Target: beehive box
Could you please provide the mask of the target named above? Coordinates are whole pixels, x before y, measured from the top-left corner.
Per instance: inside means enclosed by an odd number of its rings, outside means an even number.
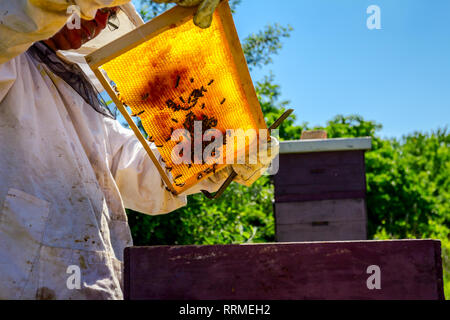
[[[185,8],[177,6],[87,56],[86,60],[121,112],[155,164],[168,188],[175,194],[181,193],[215,172],[224,168],[226,149],[234,139],[227,139],[227,129],[255,129],[267,129],[261,109],[253,86],[227,1],[222,1],[214,13],[211,28],[201,29],[195,26],[192,21],[196,8]],[[178,159],[183,156],[180,145],[186,137],[176,136],[177,129],[186,129],[194,139],[194,121],[202,121],[202,135],[208,129],[218,129],[224,137],[221,146],[212,159],[200,159],[189,156],[191,163],[175,163],[171,152],[178,152]],[[131,117],[140,117],[146,135],[142,135]],[[164,164],[160,164],[151,149],[148,141],[155,144]],[[202,153],[208,143],[202,143]],[[132,111],[129,115],[126,106]]]
[[[274,205],[276,229],[276,239],[281,242],[304,241],[365,240],[367,236],[366,186],[364,153],[371,148],[371,137],[359,138],[315,139],[310,140],[282,141],[280,145],[279,172],[274,176],[275,196],[275,201]]]

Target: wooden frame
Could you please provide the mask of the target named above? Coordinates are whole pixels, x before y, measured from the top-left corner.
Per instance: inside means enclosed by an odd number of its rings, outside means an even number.
[[[137,126],[105,76],[99,68],[104,64],[145,42],[170,29],[181,25],[192,19],[197,9],[196,7],[185,8],[187,7],[176,6],[129,33],[124,35],[92,53],[86,56],[86,61],[94,73],[110,96],[129,125],[154,163],[164,182],[173,194],[180,194],[195,184],[192,184],[180,189],[176,190],[170,178],[161,165]],[[251,116],[255,121],[258,128],[267,128],[256,94],[237,33],[234,24],[229,5],[227,0],[222,0],[216,10],[217,15],[221,20],[224,31],[240,80],[240,85],[251,108]],[[214,173],[210,173],[203,176],[202,180]]]

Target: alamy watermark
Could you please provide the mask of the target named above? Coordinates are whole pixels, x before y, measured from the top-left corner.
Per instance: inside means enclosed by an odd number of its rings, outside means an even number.
[[[67,15],[71,15],[70,16],[66,24],[66,25],[69,30],[76,29],[80,29],[81,27],[81,20],[80,15],[81,17],[80,7],[76,5],[70,5],[67,9],[66,11]]]
[[[79,266],[75,265],[69,265],[66,271],[66,273],[70,275],[67,279],[66,283],[66,287],[70,290],[79,289],[81,289],[81,271]]]
[[[377,265],[371,265],[367,267],[366,272],[366,273],[370,275],[366,281],[366,285],[369,290],[377,289],[381,289],[381,270],[379,266]]]
[[[369,14],[369,15],[366,21],[366,25],[369,30],[380,29],[381,29],[381,10],[379,6],[377,5],[371,5],[367,7],[366,13]]]

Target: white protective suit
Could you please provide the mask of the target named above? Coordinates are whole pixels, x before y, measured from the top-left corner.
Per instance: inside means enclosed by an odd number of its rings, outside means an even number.
[[[24,52],[33,42],[47,38],[57,32],[66,22],[65,10],[60,10],[68,1],[23,0],[19,1],[0,1],[0,233],[0,299],[123,299],[121,287],[123,249],[133,244],[124,207],[152,215],[170,212],[186,204],[186,196],[175,197],[167,191],[154,165],[132,132],[121,127],[119,123],[98,113],[89,105],[64,81]],[[97,8],[119,4],[128,1],[88,0],[71,1],[81,6],[83,15],[92,18]],[[193,192],[203,189],[215,191],[223,180],[214,177],[201,183]],[[81,271],[81,289],[67,285],[69,277],[75,274],[70,265],[78,266]],[[44,4],[42,8],[33,7],[32,3]]]

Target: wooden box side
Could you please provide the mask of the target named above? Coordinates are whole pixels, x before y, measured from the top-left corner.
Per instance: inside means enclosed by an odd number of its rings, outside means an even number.
[[[291,202],[336,199],[365,198],[366,187],[364,157],[364,150],[357,150],[355,151],[319,152],[314,153],[290,154],[280,154],[279,171],[274,177],[275,191],[275,202]]]
[[[391,240],[389,241],[358,241],[237,245],[181,246],[132,247],[132,261],[125,261],[133,266],[127,297],[131,299],[201,299],[236,300],[255,299],[259,300],[290,299],[443,299],[442,280],[442,269],[439,252],[440,241],[432,240]],[[368,284],[373,271],[368,271],[372,265],[380,268],[380,289],[372,288]]]
[[[365,199],[339,199],[337,200],[328,200],[297,202],[279,202],[275,203],[276,240],[280,242],[307,241],[329,241],[352,240],[363,240],[367,239],[367,216]]]

